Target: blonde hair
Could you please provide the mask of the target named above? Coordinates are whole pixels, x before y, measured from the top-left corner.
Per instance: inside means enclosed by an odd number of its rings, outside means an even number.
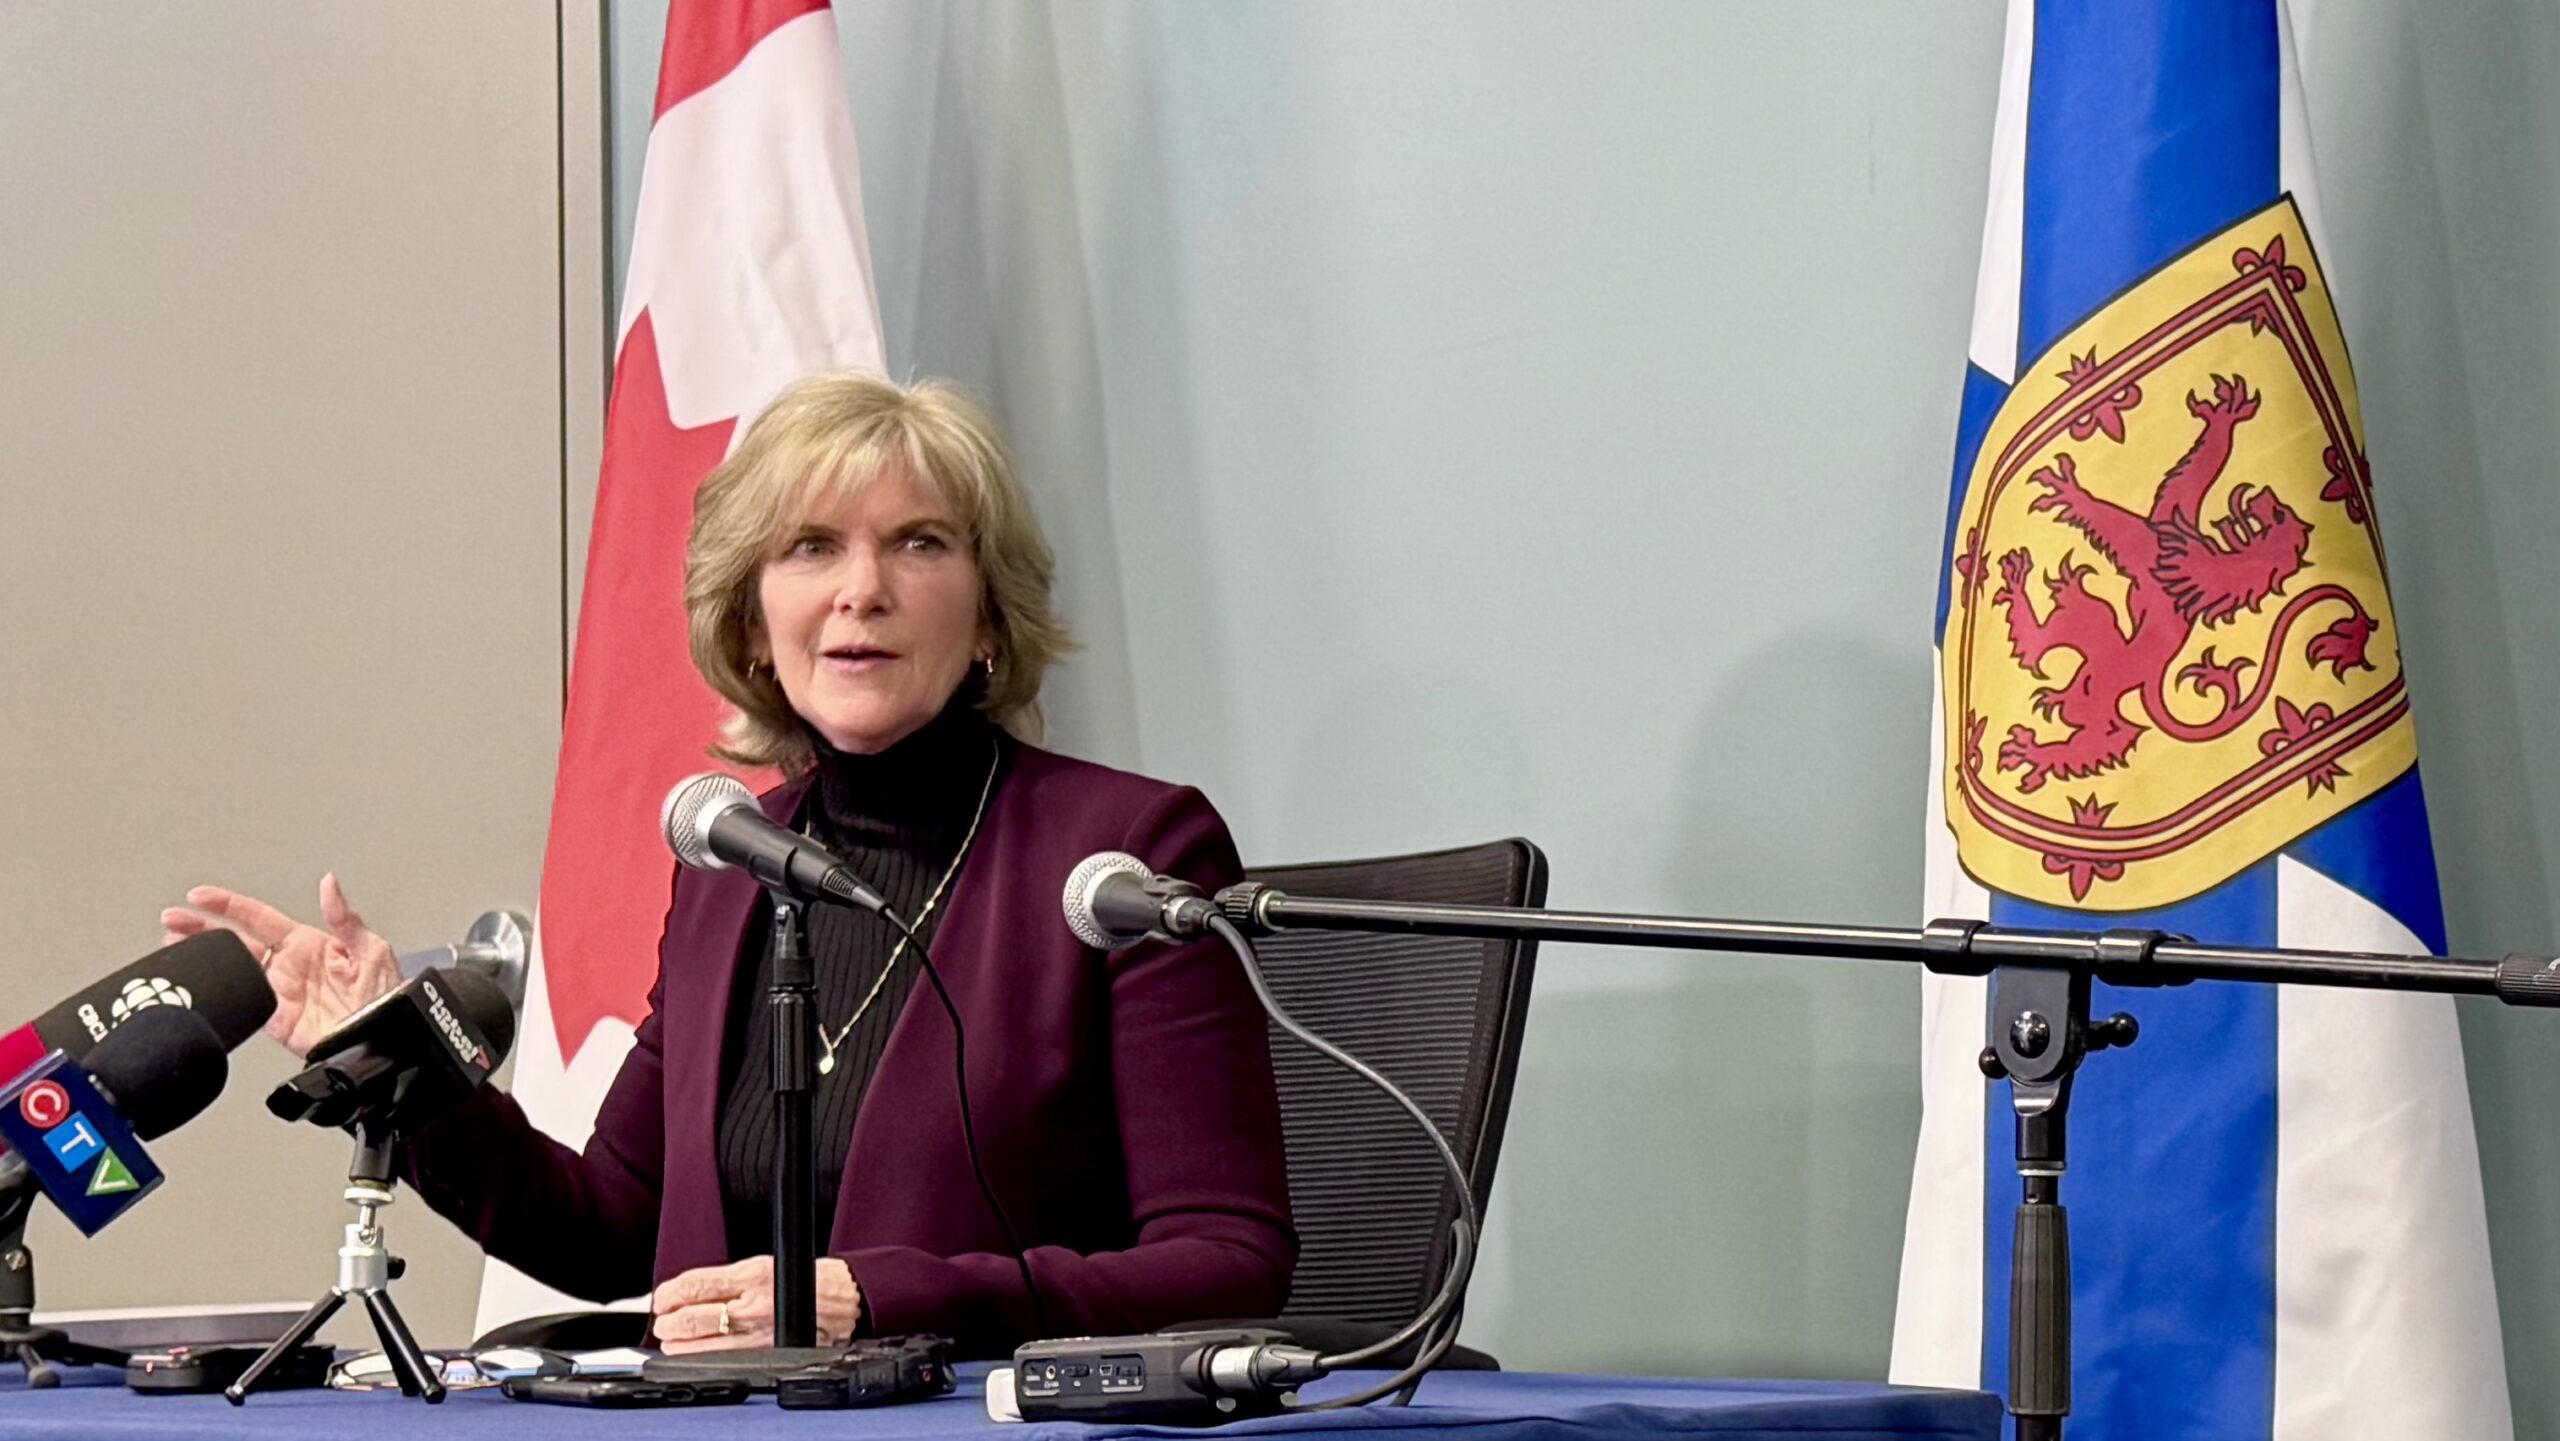
[[[753,422],[739,447],[699,486],[686,555],[684,596],[692,661],[705,680],[736,709],[711,753],[738,764],[804,772],[816,763],[811,733],[768,668],[758,667],[763,625],[758,596],[763,566],[781,555],[808,514],[845,504],[886,471],[899,468],[936,493],[964,525],[982,581],[980,610],[996,659],[979,705],[996,723],[1029,742],[1044,731],[1038,695],[1046,669],[1074,644],[1050,606],[1055,562],[989,417],[957,387],[932,379],[905,386],[869,373],[810,376],[787,387]]]

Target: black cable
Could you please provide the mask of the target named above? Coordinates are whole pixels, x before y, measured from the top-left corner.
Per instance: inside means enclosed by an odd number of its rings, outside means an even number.
[[[1453,1178],[1461,1213],[1452,1223],[1453,1243],[1450,1264],[1439,1292],[1409,1324],[1381,1342],[1340,1354],[1320,1357],[1316,1363],[1328,1371],[1347,1368],[1392,1353],[1434,1325],[1460,1302],[1471,1274],[1480,1219],[1467,1174],[1447,1139],[1418,1104],[1380,1072],[1312,1032],[1288,1013],[1270,989],[1248,939],[1222,915],[1212,915],[1206,923],[1236,954],[1260,1003],[1274,1022],[1287,1034],[1377,1087],[1410,1114],[1430,1139]],[[1444,1355],[1455,1336],[1455,1325],[1437,1347],[1425,1346],[1412,1363],[1379,1388],[1302,1407],[1306,1410],[1338,1409],[1358,1405],[1408,1387]]]
[[[1435,1331],[1436,1340],[1425,1341],[1413,1361],[1383,1381],[1364,1390],[1297,1408],[1312,1411],[1361,1407],[1391,1393],[1410,1393],[1455,1343],[1456,1326],[1452,1323],[1444,1336]],[[1462,1298],[1464,1285],[1473,1268],[1474,1246],[1463,1218],[1452,1225],[1454,1252],[1448,1281],[1431,1310],[1455,1298]],[[1331,1358],[1319,1358],[1317,1363],[1329,1370]],[[1431,1318],[1429,1308],[1416,1324]]]
[[[1044,1297],[1033,1275],[1019,1236],[988,1180],[975,1136],[967,1083],[964,1025],[926,946],[909,924],[885,907],[877,913],[901,932],[911,945],[953,1027],[958,1103],[966,1151],[978,1189],[998,1222],[1031,1302],[1036,1332],[1045,1335],[1050,1328]]]
[[[1428,1358],[1428,1365],[1436,1365],[1454,1345],[1464,1311],[1463,1298],[1457,1307],[1443,1317],[1432,1336],[1426,1338],[1424,1353]],[[1417,1392],[1421,1377],[1417,1375],[1400,1390],[1389,1404],[1394,1407],[1404,1407],[1409,1405]]]

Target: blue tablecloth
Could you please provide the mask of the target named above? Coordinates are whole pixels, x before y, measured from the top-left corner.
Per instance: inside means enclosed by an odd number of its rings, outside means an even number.
[[[217,1395],[140,1395],[108,1382],[115,1373],[94,1371],[55,1391],[27,1391],[10,1365],[0,1368],[0,1438],[54,1441],[137,1441],[141,1438],[242,1438],[246,1441],[403,1441],[415,1437],[531,1437],[551,1441],[668,1441],[838,1437],[885,1441],[972,1435],[988,1441],[1085,1441],[1104,1436],[1182,1437],[1201,1434],[1193,1429],[1051,1423],[998,1426],[984,1417],[982,1367],[967,1367],[957,1395],[933,1402],[875,1409],[785,1412],[765,1397],[734,1406],[613,1412],[510,1402],[493,1391],[457,1392],[435,1407],[385,1392],[292,1391],[256,1396],[236,1410]],[[1373,1407],[1242,1421],[1214,1429],[1220,1435],[1323,1431],[1334,1441],[1358,1434],[1429,1430],[1437,1441],[1606,1441],[1622,1436],[1699,1435],[1721,1441],[1821,1437],[1828,1441],[1882,1441],[1893,1438],[1999,1441],[2000,1405],[1991,1395],[1834,1382],[1689,1380],[1502,1372],[1451,1373],[1429,1377],[1410,1408]],[[1364,1383],[1359,1372],[1309,1388],[1310,1400]]]

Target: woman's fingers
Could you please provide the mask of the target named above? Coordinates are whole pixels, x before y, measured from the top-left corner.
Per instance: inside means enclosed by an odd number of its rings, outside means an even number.
[[[716,1328],[709,1334],[673,1337],[660,1333],[659,1348],[668,1355],[676,1355],[767,1347],[774,1345],[774,1336],[769,1328],[738,1327],[726,1335],[718,1334]]]
[[[668,1279],[652,1292],[653,1332],[669,1354],[772,1344],[775,1303],[772,1286],[772,1258],[765,1255],[722,1266],[695,1268]]]
[[[820,1344],[836,1344],[850,1339],[858,1323],[861,1307],[860,1290],[844,1260],[834,1257],[821,1257],[817,1264],[816,1295],[816,1317]]]
[[[760,1287],[769,1295],[772,1277],[772,1261],[769,1255],[717,1266],[695,1268],[682,1272],[659,1285],[652,1293],[652,1310],[663,1313],[695,1303],[735,1301]]]
[[[179,907],[169,907],[160,912],[159,921],[163,928],[163,945],[171,944],[216,928],[216,923],[197,911]]]
[[[730,1349],[772,1344],[773,1333],[771,1297],[744,1298],[723,1302],[702,1302],[685,1305],[657,1316],[652,1330],[664,1349],[672,1354],[690,1350]]]
[[[721,1275],[727,1267],[705,1267],[684,1271],[660,1284],[652,1293],[650,1309],[663,1316],[684,1307],[702,1302],[734,1299],[736,1288]]]
[[[298,926],[291,917],[263,901],[218,887],[205,886],[191,889],[187,895],[188,904],[212,918],[242,932],[256,947],[269,948],[282,945]]]
[[[320,897],[323,922],[358,969],[396,966],[396,959],[388,942],[370,928],[369,923],[347,900],[342,886],[334,873],[328,873],[321,880]]]
[[[319,892],[322,919],[329,931],[353,950],[358,942],[371,934],[362,917],[350,904],[336,875],[332,871],[321,878]]]

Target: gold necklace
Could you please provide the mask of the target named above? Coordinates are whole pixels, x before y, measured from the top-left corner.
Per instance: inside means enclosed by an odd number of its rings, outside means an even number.
[[[967,856],[982,823],[1001,759],[1001,744],[997,741],[973,817],[956,854],[913,923],[913,929],[920,931],[934,912]],[[831,1036],[821,1027],[822,1056],[815,1067],[821,1076],[830,1075],[835,1067],[838,1049],[864,1017],[899,964],[909,943],[902,933],[876,980],[848,1020]]]

